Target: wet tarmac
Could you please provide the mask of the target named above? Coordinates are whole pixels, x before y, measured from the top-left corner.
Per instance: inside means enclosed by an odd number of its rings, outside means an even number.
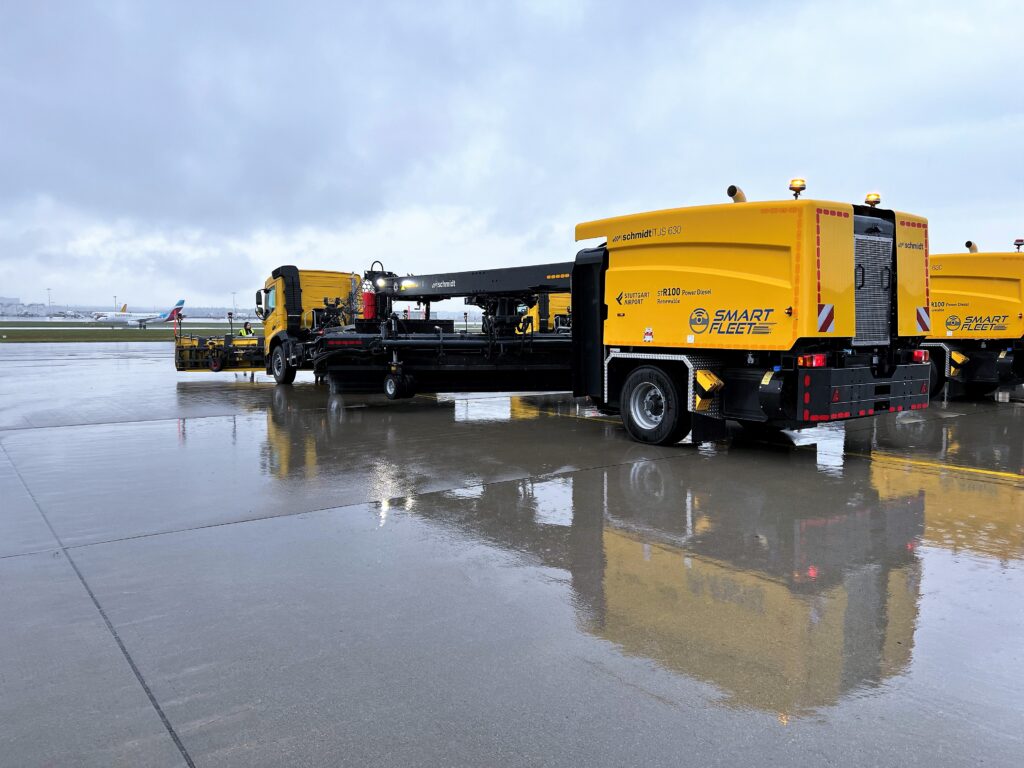
[[[379,398],[333,398],[309,381],[277,388],[264,377],[174,373],[169,345],[0,345],[0,766],[418,766],[829,765],[1020,766],[1024,753],[1024,404],[940,402],[927,411],[823,427],[790,440],[762,442],[737,430],[729,441],[705,446],[647,447],[629,442],[619,424],[566,395],[420,397],[395,404]]]

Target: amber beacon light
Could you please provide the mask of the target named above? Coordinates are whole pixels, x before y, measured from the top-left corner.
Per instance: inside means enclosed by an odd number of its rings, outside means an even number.
[[[798,199],[800,195],[806,188],[806,181],[802,178],[794,178],[790,180],[789,189],[794,194],[794,199]]]
[[[876,192],[871,192],[866,195],[865,200],[865,204],[871,207],[876,207],[880,202],[880,194]]]

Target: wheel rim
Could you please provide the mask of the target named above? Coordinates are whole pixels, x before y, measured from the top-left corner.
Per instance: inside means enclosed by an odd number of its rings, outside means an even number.
[[[642,382],[632,392],[630,398],[630,414],[634,422],[644,430],[653,430],[658,428],[662,422],[665,412],[665,397],[663,392],[656,384],[649,382]]]
[[[281,376],[283,371],[284,366],[283,359],[283,355],[278,352],[274,355],[273,363],[274,361],[274,372],[276,376]]]
[[[390,396],[394,396],[397,390],[397,386],[395,380],[390,378],[386,380],[385,385],[386,394]]]

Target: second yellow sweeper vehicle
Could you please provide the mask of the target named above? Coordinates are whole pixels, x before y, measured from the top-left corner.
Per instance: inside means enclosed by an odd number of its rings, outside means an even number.
[[[933,369],[931,388],[934,397],[942,392],[944,384],[950,396],[986,396],[1001,386],[1010,386],[1024,382],[1024,253],[1020,252],[1024,239],[1017,239],[1015,252],[979,252],[977,246],[969,240],[966,244],[967,252],[935,255],[931,258],[932,312],[935,322],[924,346],[930,350]]]

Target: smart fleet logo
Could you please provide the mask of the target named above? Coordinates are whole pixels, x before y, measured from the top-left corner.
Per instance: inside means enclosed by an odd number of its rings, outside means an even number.
[[[959,330],[966,331],[1006,331],[1007,327],[1008,315],[995,315],[991,316],[969,315],[964,318]]]
[[[718,309],[711,316],[705,308],[696,308],[690,315],[689,324],[692,331],[696,334],[708,333],[722,335],[769,335],[776,323],[770,319],[774,314],[775,308]]]

